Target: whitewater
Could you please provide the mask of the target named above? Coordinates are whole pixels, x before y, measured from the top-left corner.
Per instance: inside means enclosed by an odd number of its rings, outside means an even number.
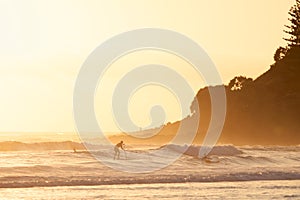
[[[155,198],[166,199],[196,199],[207,198],[211,199],[226,198],[230,194],[232,198],[241,199],[250,199],[255,198],[272,199],[300,199],[300,146],[271,146],[267,147],[261,146],[237,146],[227,145],[214,147],[210,153],[203,159],[197,158],[200,146],[192,146],[187,149],[179,145],[167,145],[164,155],[154,153],[162,147],[149,146],[145,147],[135,146],[128,146],[126,152],[122,151],[119,160],[113,160],[114,152],[111,147],[101,146],[91,153],[82,149],[72,150],[38,150],[0,151],[0,199],[30,199],[34,197],[38,199],[63,199],[67,198],[78,199],[92,199],[96,198],[109,199],[151,199]],[[124,165],[133,170],[145,166],[159,166],[175,154],[182,153],[182,149],[187,150],[176,161],[161,169],[145,173],[129,173],[125,171],[118,170],[118,166]],[[106,163],[99,161],[97,157],[101,157]]]

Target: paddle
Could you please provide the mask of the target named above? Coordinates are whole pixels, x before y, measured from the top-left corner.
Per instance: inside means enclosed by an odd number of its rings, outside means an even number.
[[[125,149],[123,149],[125,155],[125,159],[127,159],[127,153]]]

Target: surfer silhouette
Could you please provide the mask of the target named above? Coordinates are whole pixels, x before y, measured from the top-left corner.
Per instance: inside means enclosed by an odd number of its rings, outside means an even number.
[[[116,156],[118,160],[120,156],[120,152],[119,148],[121,148],[123,151],[124,149],[124,145],[126,145],[122,142],[124,141],[120,141],[119,143],[115,145],[114,149],[115,153],[114,155],[114,159],[116,159]]]

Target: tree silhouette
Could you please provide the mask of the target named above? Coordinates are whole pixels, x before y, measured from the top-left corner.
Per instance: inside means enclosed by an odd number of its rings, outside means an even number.
[[[284,38],[287,42],[288,40],[288,47],[291,48],[295,46],[299,47],[300,45],[300,0],[296,0],[296,4],[293,6],[292,7],[288,13],[290,16],[289,20],[291,23],[291,25],[286,25],[284,26],[288,28],[288,30],[284,30],[284,32],[290,35],[290,38]]]
[[[287,52],[287,49],[282,47],[279,47],[276,51],[274,55],[274,60],[275,62],[279,61],[283,59]]]
[[[236,90],[240,90],[254,80],[252,78],[248,78],[244,76],[237,76],[235,77],[229,82],[228,87],[231,88],[229,89],[233,91]]]

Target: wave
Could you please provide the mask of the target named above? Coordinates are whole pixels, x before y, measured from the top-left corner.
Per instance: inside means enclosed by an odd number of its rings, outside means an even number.
[[[251,146],[241,146],[240,148],[245,150],[258,151],[292,151],[296,152],[300,151],[300,145],[288,146],[279,146],[275,145],[269,146],[260,146],[255,145]]]
[[[74,151],[81,150],[86,150],[85,144],[86,145],[88,145],[89,149],[94,150],[98,150],[106,147],[107,145],[99,145],[87,143],[82,143],[70,141],[54,142],[44,142],[30,143],[26,143],[14,141],[6,141],[4,142],[0,142],[0,152],[3,151],[37,151],[58,150],[70,150]]]
[[[233,156],[238,155],[243,153],[243,151],[233,146],[229,145],[220,146],[208,147],[195,146],[191,145],[192,146],[183,145],[185,146],[180,145],[170,144],[171,145],[166,145],[166,147],[177,152],[183,153],[183,154],[195,157],[199,157],[199,153],[201,149],[201,148],[206,149],[208,153],[204,156],[203,157],[215,155],[218,156]]]
[[[55,150],[86,150],[85,145],[89,145],[89,149],[96,150],[102,149],[107,147],[107,145],[84,143],[77,142],[71,141],[47,142],[43,142],[29,143],[14,141],[5,141],[0,143],[0,151],[32,151]],[[243,150],[262,151],[266,150],[267,151],[272,151],[270,150],[276,151],[280,150],[281,151],[293,151],[297,152],[300,151],[300,145],[296,146],[246,146],[236,147],[232,145],[218,145],[211,148],[207,147],[202,147],[211,150],[208,155],[212,155],[229,156],[241,154],[243,153]],[[179,152],[184,152],[184,154],[192,156],[198,156],[201,146],[197,146],[193,145],[189,146],[185,145],[168,144],[161,147],[165,146],[171,150]],[[141,149],[141,151],[155,150],[158,145],[154,145],[149,149]],[[138,151],[139,148],[134,146],[132,151]]]
[[[76,142],[69,141],[57,142],[46,142],[30,143],[26,143],[14,141],[6,141],[4,142],[0,142],[0,151],[34,151],[53,150],[70,150],[77,149],[81,150],[85,149],[83,144]]]
[[[61,186],[81,186],[104,185],[131,184],[142,184],[165,183],[175,183],[198,182],[212,182],[235,181],[243,181],[266,180],[300,180],[300,174],[296,172],[284,172],[272,171],[262,172],[259,171],[255,172],[244,172],[221,174],[191,175],[160,175],[158,176],[152,175],[128,177],[118,177],[104,176],[100,177],[94,176],[77,176],[65,177],[47,176],[49,177],[41,176],[16,176],[0,177],[0,188],[17,188],[38,187]]]
[[[53,142],[48,142],[26,143],[14,141],[6,141],[4,142],[0,142],[0,151],[34,151],[57,150],[70,150],[79,152],[86,151],[85,145],[88,145],[89,149],[94,150],[98,150],[107,148],[111,148],[111,146],[103,145],[99,144],[95,145],[95,144],[75,142],[71,141]],[[181,152],[187,155],[194,156],[198,156],[199,150],[202,146],[195,146],[191,145],[191,146],[184,145],[169,144],[161,147],[166,147],[172,151]],[[213,147],[209,154],[210,155],[217,155],[224,156],[237,155],[242,153],[242,151],[231,145],[225,146],[217,146]],[[136,149],[133,145],[131,151],[134,152],[147,151],[151,150],[155,150],[158,148],[153,147],[150,149]]]
[[[167,167],[152,173],[133,174],[111,169],[106,166],[101,164],[86,150],[78,150],[76,154],[70,151],[34,152],[7,152],[1,153],[0,168],[0,188],[62,186],[77,186],[127,184],[175,183],[192,182],[244,181],[259,180],[300,180],[299,153],[292,147],[286,148],[291,151],[258,150],[254,148],[254,152],[250,147],[220,146],[216,146],[212,148],[207,157],[212,158],[207,160],[197,159],[201,146],[186,146],[171,144],[164,146],[165,150],[163,156],[155,153],[158,148],[146,149],[134,149],[134,147],[130,147],[127,152],[121,152],[121,160],[113,160],[114,154],[113,148],[105,146],[92,153],[108,161],[114,167],[125,163],[128,167],[133,168],[147,166],[155,166],[165,162],[169,157],[179,152],[184,154],[175,162]],[[39,147],[45,149],[45,144],[47,148],[70,148],[73,144],[82,145],[81,143],[65,142],[61,142],[55,143],[45,143],[32,144],[33,146],[24,146],[27,148],[35,148]],[[24,145],[14,141],[12,145]],[[144,152],[153,152],[153,154],[147,154]]]

